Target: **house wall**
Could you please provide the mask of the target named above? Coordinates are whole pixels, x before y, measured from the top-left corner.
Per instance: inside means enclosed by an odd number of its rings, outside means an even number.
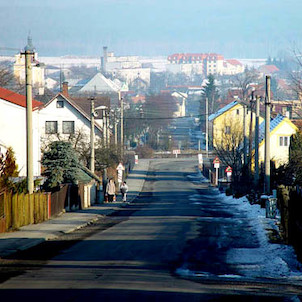
[[[222,136],[226,135],[225,134],[225,126],[229,125],[233,126],[240,125],[242,130],[243,128],[243,112],[244,112],[242,104],[238,104],[236,105],[213,120],[212,128],[213,142],[213,143],[215,147],[215,142],[221,141]],[[250,119],[250,111],[247,111],[246,118],[246,135],[248,136],[249,131]],[[253,132],[255,128],[256,117],[255,113],[253,113]],[[259,125],[264,119],[261,117],[259,117]]]
[[[26,110],[24,107],[16,105],[10,102],[0,99],[0,140],[4,143],[6,147],[12,147],[15,153],[16,161],[18,165],[19,172],[19,176],[26,176],[26,170],[27,172],[26,163]],[[40,162],[41,156],[39,135],[38,122],[38,116],[37,111],[34,111],[32,116],[33,122],[33,173],[35,177],[41,175],[41,167]]]
[[[297,132],[296,131],[288,122],[284,121],[280,123],[280,124],[277,128],[272,131],[270,138],[270,155],[271,159],[275,161],[276,167],[280,167],[279,166],[287,163],[288,162],[289,154],[289,143],[288,146],[280,146],[279,140],[280,136],[287,136],[289,140],[291,135],[292,135]],[[264,162],[265,145],[263,141],[259,147],[259,160],[260,162]]]
[[[45,107],[39,111],[39,133],[43,142],[43,145],[48,142],[58,138],[56,134],[45,134],[45,125],[46,121],[58,121],[58,134],[63,138],[68,138],[70,134],[63,134],[63,121],[74,121],[75,133],[82,133],[89,143],[90,139],[90,121],[86,118],[68,102],[64,98],[59,95],[50,103]],[[99,129],[95,128],[95,134],[96,138],[102,139],[102,134]],[[57,108],[57,100],[64,101],[64,108]]]

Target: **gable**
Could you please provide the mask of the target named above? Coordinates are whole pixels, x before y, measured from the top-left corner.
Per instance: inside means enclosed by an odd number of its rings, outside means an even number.
[[[119,91],[119,87],[114,82],[109,79],[105,78],[101,73],[97,73],[94,77],[83,86],[79,91],[80,92],[90,91],[91,92],[110,92],[117,92]]]

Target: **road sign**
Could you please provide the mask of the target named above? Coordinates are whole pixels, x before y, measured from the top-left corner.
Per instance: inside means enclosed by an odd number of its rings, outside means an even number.
[[[215,164],[220,164],[221,163],[219,158],[218,157],[217,155],[213,161],[213,164],[217,163]]]
[[[232,167],[228,166],[225,170],[226,173],[232,173]]]
[[[180,149],[175,149],[174,151],[173,149],[173,154],[175,154],[176,155],[181,153]]]
[[[119,170],[124,171],[125,169],[125,167],[121,164],[123,163],[119,163],[119,164],[116,169],[117,170]]]

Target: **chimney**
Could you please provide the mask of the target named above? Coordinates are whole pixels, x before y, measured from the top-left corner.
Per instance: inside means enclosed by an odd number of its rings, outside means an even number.
[[[68,88],[68,81],[67,83],[66,81],[62,83],[62,93],[65,97],[69,97]]]
[[[102,65],[102,69],[103,73],[107,73],[106,72],[107,59],[108,55],[107,51],[108,47],[106,46],[105,46],[103,48],[103,56]]]

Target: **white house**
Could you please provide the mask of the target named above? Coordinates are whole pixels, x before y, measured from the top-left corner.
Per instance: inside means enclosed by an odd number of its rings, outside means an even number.
[[[90,138],[91,120],[90,115],[79,106],[69,96],[64,93],[59,93],[54,97],[39,110],[39,128],[41,140],[44,144],[57,138],[58,136],[64,139],[68,138],[71,135],[80,135],[89,142]],[[95,137],[102,139],[103,133],[101,126],[96,123],[95,126]]]
[[[26,97],[9,90],[0,87],[0,132],[1,152],[4,153],[8,147],[12,147],[15,155],[19,171],[19,176],[26,176],[27,167],[26,166]],[[39,113],[38,108],[44,104],[33,99],[32,103],[33,107],[33,163],[34,161],[33,172],[34,176],[39,176],[41,173],[40,157],[41,159],[40,140],[38,122]]]

